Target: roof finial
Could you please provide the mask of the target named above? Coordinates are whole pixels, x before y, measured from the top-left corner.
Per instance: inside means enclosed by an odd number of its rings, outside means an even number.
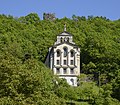
[[[64,31],[66,31],[66,24],[64,24]]]

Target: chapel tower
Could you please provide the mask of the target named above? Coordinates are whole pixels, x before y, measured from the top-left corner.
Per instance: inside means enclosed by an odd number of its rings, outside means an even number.
[[[53,70],[54,75],[58,75],[60,77],[58,78],[62,78],[66,79],[66,80],[68,84],[73,86],[77,86],[77,76],[80,75],[80,49],[73,41],[73,35],[67,32],[66,29],[66,24],[64,27],[64,31],[58,35],[57,34],[57,39],[53,46],[49,48],[49,50],[47,58],[45,62],[45,63],[49,68]]]

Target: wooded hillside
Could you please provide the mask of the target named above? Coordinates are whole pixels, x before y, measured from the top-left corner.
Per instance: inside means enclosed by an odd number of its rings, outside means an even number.
[[[41,20],[36,13],[31,13],[26,16],[17,18],[15,18],[12,16],[0,15],[0,105],[65,105],[71,103],[75,103],[75,105],[120,105],[120,20],[112,21],[103,17],[98,17],[88,16],[88,18],[81,16],[83,17],[73,15],[72,19],[66,18],[51,20],[53,21],[47,20]],[[64,24],[68,25],[67,26],[67,31],[73,34],[73,39],[76,44],[80,47],[81,51],[81,75],[79,78],[79,87],[72,87],[68,85],[65,80],[60,80],[57,76],[53,76],[51,70],[45,67],[44,63],[48,50],[48,48],[52,46],[55,41],[58,34],[63,31]],[[91,82],[85,82],[84,79],[87,78],[91,78]],[[98,84],[99,78],[100,80]]]

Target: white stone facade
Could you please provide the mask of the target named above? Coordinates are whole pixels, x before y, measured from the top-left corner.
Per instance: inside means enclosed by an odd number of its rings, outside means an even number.
[[[73,86],[77,86],[77,76],[80,75],[80,48],[78,48],[73,41],[73,36],[69,33],[65,31],[63,32],[57,36],[57,40],[51,48],[49,48],[49,50],[47,58],[45,63],[49,68],[53,70],[54,75],[59,75],[59,78],[65,78],[68,84]]]

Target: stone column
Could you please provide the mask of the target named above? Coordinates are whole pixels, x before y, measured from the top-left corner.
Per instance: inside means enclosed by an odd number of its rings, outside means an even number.
[[[53,69],[53,59],[51,55],[50,58],[50,69]]]
[[[56,65],[56,57],[57,55],[56,54],[58,53],[54,52],[54,65]]]
[[[77,52],[75,52],[74,61],[75,64],[73,65],[77,66]]]
[[[54,66],[53,70],[53,73],[56,74],[56,68]]]
[[[70,52],[68,52],[67,59],[67,64],[69,67],[70,63]]]
[[[70,75],[70,68],[67,68],[67,74]]]
[[[67,63],[68,61],[68,66],[70,66],[70,52],[68,52],[68,56],[67,61],[68,59]]]
[[[60,55],[61,59],[60,57],[61,61],[61,65],[63,65],[63,52],[61,50],[61,57]]]
[[[78,55],[77,58],[77,75],[80,75],[80,55]]]
[[[60,75],[63,75],[63,68],[60,68]]]

